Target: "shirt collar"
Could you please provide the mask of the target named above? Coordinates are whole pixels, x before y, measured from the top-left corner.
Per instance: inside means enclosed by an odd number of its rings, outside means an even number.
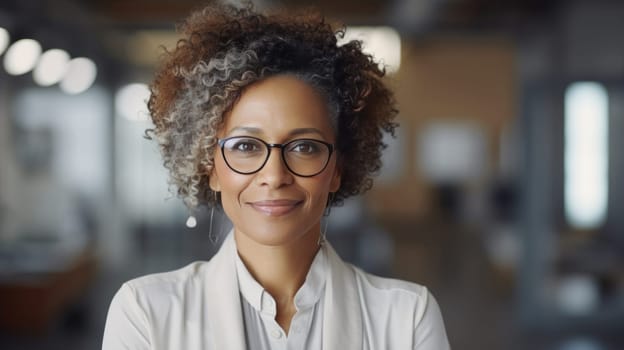
[[[327,261],[325,249],[322,247],[315,256],[303,284],[297,292],[294,299],[296,309],[299,310],[309,308],[316,304],[320,298],[324,289],[327,271]],[[242,295],[251,306],[260,312],[276,316],[276,306],[274,298],[255,280],[241,259],[238,253],[236,253],[236,266],[239,288]]]

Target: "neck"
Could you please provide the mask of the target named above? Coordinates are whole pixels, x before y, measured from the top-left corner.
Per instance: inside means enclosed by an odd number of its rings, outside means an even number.
[[[319,248],[318,241],[321,226],[317,225],[311,231],[287,244],[276,246],[263,245],[249,238],[235,229],[235,237],[239,256],[251,274],[275,299],[278,305],[292,303],[295,295],[304,282],[313,260]]]

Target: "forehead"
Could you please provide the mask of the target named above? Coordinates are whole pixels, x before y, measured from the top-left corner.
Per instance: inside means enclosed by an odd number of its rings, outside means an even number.
[[[333,131],[330,120],[329,111],[325,98],[313,87],[309,84],[292,75],[279,75],[264,79],[249,86],[245,89],[224,120],[224,131],[227,135],[232,129],[243,128],[254,128],[267,137],[279,138],[286,135],[296,129],[317,129],[327,139],[333,138]]]

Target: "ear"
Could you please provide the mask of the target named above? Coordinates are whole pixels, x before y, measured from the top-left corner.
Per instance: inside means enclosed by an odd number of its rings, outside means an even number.
[[[211,190],[215,192],[219,192],[221,190],[220,185],[219,179],[216,172],[214,168],[213,168],[209,175],[209,186]]]

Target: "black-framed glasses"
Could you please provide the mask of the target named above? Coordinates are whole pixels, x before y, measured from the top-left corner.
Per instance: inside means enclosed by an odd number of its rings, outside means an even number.
[[[270,144],[256,137],[244,136],[236,136],[218,140],[219,145],[224,159],[229,168],[240,174],[252,174],[261,170],[269,159],[272,148],[280,148],[282,159],[289,171],[298,176],[305,177],[311,177],[319,174],[326,168],[334,149],[333,144],[318,140],[305,138],[297,139],[281,144]]]

